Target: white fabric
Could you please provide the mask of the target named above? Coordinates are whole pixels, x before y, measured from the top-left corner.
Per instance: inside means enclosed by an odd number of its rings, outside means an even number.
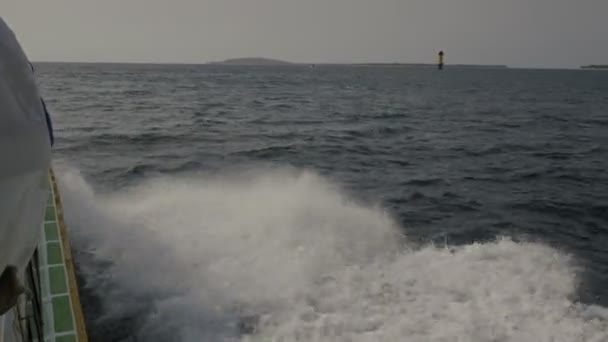
[[[41,225],[44,219],[44,213],[49,187],[47,174],[50,164],[50,142],[43,109],[35,78],[30,65],[15,35],[0,17],[0,273],[9,265],[15,265],[21,275],[41,237]]]

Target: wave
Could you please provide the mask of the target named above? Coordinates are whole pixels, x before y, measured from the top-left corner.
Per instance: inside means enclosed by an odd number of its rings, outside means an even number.
[[[58,173],[68,223],[77,253],[77,261],[88,291],[94,293],[103,304],[102,314],[93,320],[93,326],[134,322],[129,334],[146,341],[530,341],[603,341],[608,339],[608,309],[576,302],[578,267],[569,255],[539,243],[515,242],[507,238],[457,247],[428,245],[415,247],[408,242],[403,230],[380,206],[359,204],[337,186],[312,172],[292,170],[267,170],[242,174],[154,178],[119,192],[96,193],[74,168],[60,167]],[[120,340],[129,338],[123,334],[106,339]]]

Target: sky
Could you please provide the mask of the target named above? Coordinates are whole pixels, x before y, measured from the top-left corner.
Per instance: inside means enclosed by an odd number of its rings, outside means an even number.
[[[0,0],[0,15],[15,32],[30,59],[36,61],[186,63],[201,63],[239,57],[265,57],[305,63],[396,62],[435,63],[438,50],[445,50],[446,64],[504,64],[516,67],[577,67],[584,64],[608,64],[608,0],[249,0]]]

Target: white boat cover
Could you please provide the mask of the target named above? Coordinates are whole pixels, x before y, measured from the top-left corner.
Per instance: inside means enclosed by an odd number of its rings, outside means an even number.
[[[33,69],[14,34],[0,17],[0,275],[10,267],[16,268],[16,274],[21,278],[41,236],[45,207],[49,192],[49,184],[48,173],[51,155],[50,122],[48,122],[35,79]]]

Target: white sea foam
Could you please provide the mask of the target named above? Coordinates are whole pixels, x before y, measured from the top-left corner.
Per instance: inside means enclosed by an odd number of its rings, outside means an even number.
[[[518,341],[608,341],[608,314],[605,308],[578,304],[574,300],[577,283],[576,270],[569,256],[541,244],[517,243],[505,238],[489,243],[450,248],[429,246],[411,250],[395,222],[380,207],[364,206],[351,200],[329,182],[310,172],[267,171],[249,176],[195,176],[172,179],[156,178],[117,193],[95,194],[75,171],[62,167],[59,176],[68,222],[78,248],[90,248],[96,261],[111,261],[113,265],[101,272],[97,269],[84,269],[88,282],[95,286],[107,309],[106,316],[118,315],[145,300],[149,308],[137,333],[144,340],[163,340],[158,336],[173,336],[182,341]],[[254,334],[241,334],[236,326],[245,317],[250,319]]]

